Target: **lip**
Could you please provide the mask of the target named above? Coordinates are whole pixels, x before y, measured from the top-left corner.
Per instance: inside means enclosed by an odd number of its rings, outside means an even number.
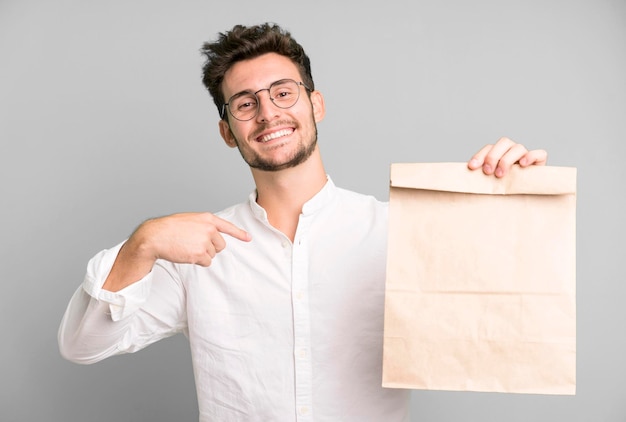
[[[256,142],[265,143],[269,142],[275,139],[280,139],[286,136],[292,135],[295,131],[295,127],[289,126],[282,127],[276,127],[269,130],[264,131],[259,135],[255,139]]]

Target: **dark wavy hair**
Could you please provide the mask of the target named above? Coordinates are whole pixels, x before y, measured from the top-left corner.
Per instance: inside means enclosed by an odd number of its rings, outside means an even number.
[[[229,31],[220,34],[215,42],[205,42],[200,51],[207,57],[203,67],[203,75],[202,82],[212,96],[221,118],[225,117],[221,115],[225,99],[221,88],[225,73],[237,62],[258,57],[267,53],[277,53],[290,59],[298,68],[303,83],[310,89],[314,91],[314,84],[311,72],[310,61],[302,46],[292,37],[290,33],[276,24],[265,23],[260,25],[250,26],[236,25]]]

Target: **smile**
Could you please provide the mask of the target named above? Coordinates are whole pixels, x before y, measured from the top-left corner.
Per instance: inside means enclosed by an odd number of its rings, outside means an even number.
[[[288,129],[283,129],[257,138],[257,141],[262,142],[264,143],[281,137],[291,135],[294,131],[293,127]]]

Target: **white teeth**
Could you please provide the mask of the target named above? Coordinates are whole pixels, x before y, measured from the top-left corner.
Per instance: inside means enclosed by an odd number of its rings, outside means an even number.
[[[271,140],[275,139],[279,137],[286,136],[294,132],[290,129],[284,129],[267,135],[261,138],[260,139],[261,142],[267,142]]]

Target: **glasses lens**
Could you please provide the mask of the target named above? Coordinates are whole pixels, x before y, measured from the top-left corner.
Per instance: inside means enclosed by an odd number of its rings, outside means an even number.
[[[231,113],[234,117],[240,120],[247,120],[251,119],[256,115],[257,109],[257,97],[252,93],[244,93],[242,94],[230,99],[229,104],[229,108]]]
[[[270,96],[273,102],[277,107],[284,108],[289,108],[295,105],[298,100],[300,91],[299,86],[294,80],[283,80],[274,83],[270,88]]]

